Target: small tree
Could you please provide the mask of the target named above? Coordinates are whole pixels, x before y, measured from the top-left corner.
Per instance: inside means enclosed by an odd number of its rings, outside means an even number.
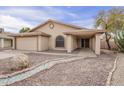
[[[109,49],[111,49],[111,47],[109,43],[109,41],[111,37],[112,36],[108,33],[109,31],[109,26],[107,13],[104,11],[100,11],[97,16],[95,22],[95,27],[98,28],[98,27],[102,28],[105,32],[106,42],[108,46]]]
[[[112,49],[111,48],[109,41],[111,38],[111,37],[110,33],[112,33],[116,34],[116,32],[121,30],[124,29],[124,10],[120,8],[114,8],[108,11],[100,11],[97,16],[95,22],[95,27],[98,28],[98,27],[102,28],[105,32],[106,41],[108,46],[108,49]]]
[[[27,32],[31,29],[28,27],[23,27],[19,32],[22,33]]]
[[[110,30],[115,34],[117,33],[115,32],[122,31],[124,30],[124,9],[119,8],[115,8],[113,9],[109,11],[108,10],[109,14],[108,16],[110,25]]]

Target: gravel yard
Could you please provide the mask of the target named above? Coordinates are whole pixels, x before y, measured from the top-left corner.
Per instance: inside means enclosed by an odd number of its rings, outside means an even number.
[[[29,63],[30,61],[29,66],[30,67],[36,65],[45,61],[46,60],[50,60],[60,58],[67,57],[69,56],[59,55],[52,55],[44,54],[32,53],[28,53],[25,55],[28,55],[29,59]],[[11,64],[9,60],[11,59],[9,58],[5,58],[7,59],[1,59],[0,62],[0,75],[3,74],[8,74],[13,72],[14,71],[10,71],[10,67],[11,69],[10,64]]]
[[[45,54],[31,53],[26,54],[29,56],[30,63],[30,67],[31,66],[44,62],[45,60],[49,60],[61,58],[68,57],[70,55],[55,55]]]
[[[17,82],[11,85],[19,86],[18,85],[22,86],[27,85],[27,86],[34,85],[66,85],[76,85],[80,86],[85,85],[91,85],[89,86],[95,85],[102,86],[100,85],[105,85],[106,80],[110,70],[112,69],[113,64],[116,57],[116,55],[114,54],[103,54],[96,58],[86,58],[75,61],[70,62],[68,63],[64,63],[58,64],[54,66],[48,70],[46,70],[42,71],[31,77],[21,81]]]

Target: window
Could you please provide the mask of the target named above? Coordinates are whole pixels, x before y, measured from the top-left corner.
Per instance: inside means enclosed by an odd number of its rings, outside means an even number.
[[[61,36],[57,36],[56,39],[56,47],[64,47],[64,38]]]

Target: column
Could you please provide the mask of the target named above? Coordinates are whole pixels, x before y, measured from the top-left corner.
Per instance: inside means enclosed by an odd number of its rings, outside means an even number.
[[[1,42],[1,48],[4,48],[4,39],[2,37]]]
[[[89,47],[91,50],[91,38],[89,38]]]
[[[72,44],[73,40],[71,35],[67,35],[67,52],[70,53],[71,53],[73,49],[72,50],[73,42]]]
[[[37,49],[38,47],[37,51],[42,51],[41,46],[41,36],[38,36],[38,40],[37,44],[38,42],[37,47],[38,45]]]
[[[95,53],[98,55],[100,55],[100,34],[96,34],[95,37]]]
[[[12,41],[12,49],[15,49],[15,45],[16,41],[15,43],[15,38],[13,38]]]
[[[95,37],[93,37],[92,40],[92,50],[95,51]]]

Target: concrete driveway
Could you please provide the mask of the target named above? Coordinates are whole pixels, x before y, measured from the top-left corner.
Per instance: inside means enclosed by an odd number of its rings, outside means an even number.
[[[10,53],[0,52],[0,60],[3,59],[4,59],[15,56],[15,54]]]

